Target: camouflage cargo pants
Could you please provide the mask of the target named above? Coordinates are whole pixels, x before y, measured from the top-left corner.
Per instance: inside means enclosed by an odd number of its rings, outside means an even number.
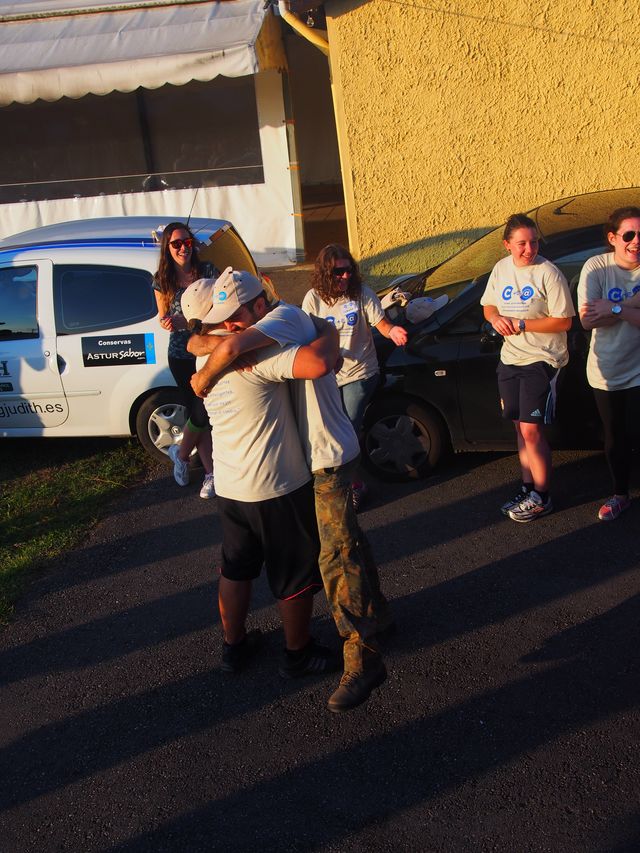
[[[344,641],[344,671],[360,672],[380,656],[375,635],[393,622],[388,604],[381,591],[378,573],[370,545],[359,526],[352,502],[351,476],[357,466],[355,462],[334,468],[313,471],[316,509],[321,546],[319,564],[327,599],[337,628]]]

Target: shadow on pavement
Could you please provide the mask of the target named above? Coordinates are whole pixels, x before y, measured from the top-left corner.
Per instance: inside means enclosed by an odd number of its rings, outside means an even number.
[[[112,852],[171,850],[170,840],[178,840],[182,850],[254,850],[258,838],[261,850],[316,850],[366,828],[381,827],[394,815],[441,795],[445,790],[464,785],[546,743],[593,724],[605,717],[638,708],[640,701],[640,673],[638,661],[638,596],[587,623],[581,636],[585,643],[577,659],[571,644],[571,660],[468,699],[434,716],[427,714],[378,737],[367,739],[306,766],[300,766],[250,788],[239,786],[238,792],[163,824],[154,830],[108,848]],[[527,795],[515,790],[514,799]]]
[[[264,708],[283,695],[282,683],[272,679],[238,679],[230,693],[228,679],[217,671],[196,674],[81,713],[22,736],[0,752],[0,763],[5,766],[3,808],[24,802],[193,732],[208,728],[212,723],[206,707],[215,708],[215,724]],[[412,654],[473,632],[622,574],[635,564],[635,553],[623,548],[604,565],[586,570],[566,558],[592,546],[592,536],[603,528],[594,524],[594,530],[584,530],[480,568],[393,602],[402,630],[394,652]],[[560,688],[568,676],[564,667],[520,681],[463,704],[463,717],[495,714],[500,703],[526,720],[533,714],[534,728],[526,734],[527,748],[567,729],[545,718],[556,714],[559,699],[568,720],[597,719],[640,702],[637,651],[640,641],[638,595],[616,609],[581,626],[576,647],[575,634],[559,635],[553,642],[573,656],[571,682],[580,686],[569,695]],[[95,666],[98,662],[206,627],[212,622],[211,587],[190,589],[171,600],[163,599],[144,608],[113,615],[101,622],[77,627],[68,634],[5,652],[0,665],[22,675],[48,670]],[[431,741],[444,726],[447,741],[461,742],[457,710],[433,720],[420,719],[389,735],[393,748],[384,740],[370,747],[387,755],[396,751],[408,763],[410,779],[426,771],[431,785],[436,783],[431,768],[419,770],[413,751],[419,737]],[[365,750],[347,758],[337,755],[319,765],[319,772],[326,773],[332,761],[370,765]],[[294,770],[298,783],[280,780],[292,797],[298,785],[311,785],[316,771]],[[484,749],[476,755],[469,772],[480,773],[492,766]],[[517,754],[518,746],[503,744],[494,760],[499,762]],[[411,799],[407,790],[395,807],[404,809]],[[381,796],[392,796],[385,784],[383,794],[373,795],[379,810]],[[460,777],[449,768],[449,785]],[[603,643],[591,642],[591,635],[603,637]],[[542,709],[532,700],[542,695]],[[103,734],[98,742],[91,736],[95,731]],[[86,657],[78,658],[78,650],[86,649]],[[467,755],[462,749],[460,761],[463,765]],[[215,811],[215,821],[224,818]]]

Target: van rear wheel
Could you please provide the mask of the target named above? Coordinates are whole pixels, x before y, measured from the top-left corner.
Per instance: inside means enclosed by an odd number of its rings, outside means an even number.
[[[148,396],[141,405],[136,416],[136,433],[139,440],[146,451],[156,459],[166,460],[169,446],[181,443],[184,428],[187,418],[187,411],[180,391],[177,387],[163,389],[155,392]]]

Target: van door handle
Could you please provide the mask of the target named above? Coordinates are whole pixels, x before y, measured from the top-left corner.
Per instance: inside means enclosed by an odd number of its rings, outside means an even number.
[[[59,373],[62,374],[64,371],[66,367],[66,362],[62,356],[58,354],[57,357],[57,364]]]

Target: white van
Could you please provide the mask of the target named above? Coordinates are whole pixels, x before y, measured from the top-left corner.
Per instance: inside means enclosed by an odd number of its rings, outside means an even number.
[[[185,411],[181,394],[175,385],[167,364],[168,333],[160,327],[151,282],[159,261],[159,247],[153,235],[162,223],[152,217],[116,217],[62,223],[18,234],[0,241],[0,436],[136,436],[152,455],[164,455],[170,445],[181,440]],[[190,227],[202,243],[200,257],[222,270],[228,265],[260,275],[250,253],[230,222],[210,219],[191,219]]]

